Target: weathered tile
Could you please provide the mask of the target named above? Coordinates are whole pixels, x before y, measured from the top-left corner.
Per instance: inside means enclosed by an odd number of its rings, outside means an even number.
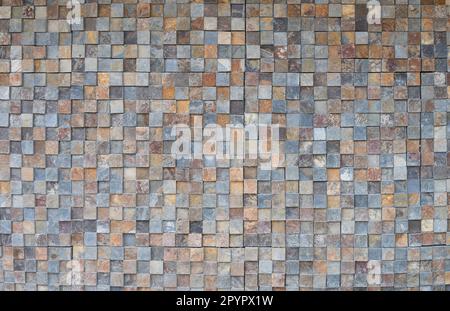
[[[355,289],[448,290],[450,283],[447,260],[449,248],[448,169],[448,128],[449,63],[448,8],[444,1],[372,1],[363,4],[358,1],[228,1],[137,1],[81,3],[81,18],[65,21],[69,12],[65,4],[47,1],[3,1],[0,12],[0,289],[11,290],[142,290],[272,290]],[[271,149],[269,161],[261,157],[264,133],[252,127],[264,124],[278,125],[279,154]],[[248,140],[242,150],[258,149],[257,157],[221,158],[218,151],[231,150],[233,143],[219,144],[243,133]],[[175,126],[183,123],[190,132],[187,145],[180,145]],[[176,146],[188,148],[191,158],[174,157]],[[211,130],[233,124],[228,136]],[[380,3],[381,19],[375,15]]]

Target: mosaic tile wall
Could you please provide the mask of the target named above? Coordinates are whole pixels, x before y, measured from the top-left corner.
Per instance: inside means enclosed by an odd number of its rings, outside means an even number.
[[[117,0],[81,1],[81,24],[70,24],[65,20],[70,11],[65,0],[0,0],[0,290],[139,290],[250,290],[379,289],[449,290],[450,280],[448,146],[450,11],[450,0],[381,0],[381,24],[368,24],[366,0],[283,0],[153,1]],[[174,138],[169,131],[174,124],[253,122],[257,120],[282,125],[283,164],[272,170],[261,170],[259,160],[173,160],[170,151]]]

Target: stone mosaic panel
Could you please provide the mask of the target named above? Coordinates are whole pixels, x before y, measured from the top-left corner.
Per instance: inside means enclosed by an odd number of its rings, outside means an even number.
[[[149,1],[123,0],[77,1],[55,0],[0,0],[0,290],[368,290],[449,290],[450,282],[448,147],[450,7],[449,0],[299,0],[155,0]],[[248,124],[278,124],[281,162],[270,169],[263,168],[261,159],[218,158],[206,155],[190,159],[173,157],[173,148],[178,136],[172,130],[176,124],[187,124],[193,132],[192,149],[201,148],[206,139],[196,135],[209,125]]]

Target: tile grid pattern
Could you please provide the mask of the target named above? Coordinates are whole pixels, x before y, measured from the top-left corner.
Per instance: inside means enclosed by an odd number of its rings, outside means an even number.
[[[449,26],[450,3],[443,0],[384,0],[382,4],[382,25],[368,25],[366,0],[309,1],[224,1],[103,1],[82,3],[83,24],[70,26],[65,20],[68,12],[65,1],[2,0],[0,8],[0,290],[37,290],[194,289],[223,290],[402,289],[445,290],[450,285],[448,183],[448,166]],[[214,123],[224,126],[229,123],[254,124],[258,122],[281,124],[285,163],[272,171],[262,170],[257,160],[174,160],[169,153],[174,139],[170,129],[178,122],[198,128]],[[376,284],[368,284],[368,261],[380,262],[381,280]]]

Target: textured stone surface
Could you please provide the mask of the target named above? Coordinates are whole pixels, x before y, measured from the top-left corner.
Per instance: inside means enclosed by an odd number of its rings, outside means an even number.
[[[450,282],[448,147],[450,4],[448,0],[383,0],[381,25],[368,24],[366,0],[302,1],[297,0],[141,1],[82,1],[82,24],[67,24],[68,9],[65,1],[2,0],[0,8],[0,290],[115,290],[119,289],[194,290],[252,290],[375,289],[449,290]],[[197,125],[258,122],[281,124],[283,163],[270,171],[262,169],[259,160],[218,160],[210,157],[194,160],[174,160],[169,153],[174,139],[170,129],[177,123]]]

